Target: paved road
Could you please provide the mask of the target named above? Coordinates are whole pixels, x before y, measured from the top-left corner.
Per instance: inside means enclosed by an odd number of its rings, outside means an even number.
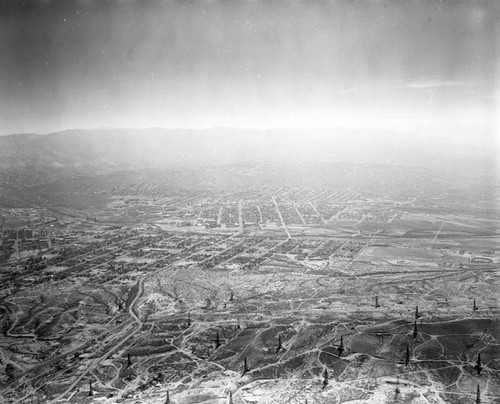
[[[280,211],[277,203],[274,196],[272,196],[272,199],[275,206],[278,214],[280,218],[282,225],[283,226],[285,231],[287,234],[288,238],[291,238],[291,236],[287,227],[282,216],[281,211]]]
[[[144,292],[144,283],[146,279],[166,269],[161,268],[140,278],[137,283],[137,290],[136,294],[128,308],[129,315],[137,323],[137,328],[125,337],[118,341],[113,345],[102,355],[98,358],[94,359],[92,362],[68,388],[62,393],[51,401],[48,404],[56,403],[57,401],[62,399],[77,386],[79,382],[104,360],[110,356],[114,352],[137,334],[142,328],[143,324],[135,310],[135,305]],[[173,278],[182,268],[180,267],[170,275],[169,278]]]

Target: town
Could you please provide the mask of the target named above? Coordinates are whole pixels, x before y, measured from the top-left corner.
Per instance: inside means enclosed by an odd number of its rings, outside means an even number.
[[[99,397],[115,403],[155,396],[156,402],[201,402],[230,399],[248,403],[262,394],[281,402],[315,402],[340,393],[343,401],[364,400],[381,394],[399,402],[438,402],[439,397],[454,403],[477,395],[476,385],[483,388],[483,399],[499,396],[498,330],[498,269],[500,262],[497,219],[476,216],[482,206],[471,207],[471,213],[455,212],[451,199],[433,200],[430,207],[427,198],[408,195],[379,194],[356,187],[337,190],[281,187],[218,192],[209,190],[163,189],[146,184],[133,183],[107,191],[95,190],[107,203],[87,209],[64,207],[2,209],[1,259],[2,385],[2,395],[10,402],[91,402]],[[478,354],[483,359],[481,377],[474,371]]]

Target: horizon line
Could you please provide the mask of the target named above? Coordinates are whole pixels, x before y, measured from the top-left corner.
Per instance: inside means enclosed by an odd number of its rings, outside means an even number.
[[[76,127],[51,131],[35,132],[17,132],[0,134],[0,137],[29,135],[40,136],[45,136],[67,132],[76,131],[88,132],[97,131],[137,131],[158,130],[169,131],[202,132],[220,130],[233,130],[241,132],[249,131],[258,132],[278,132],[276,131],[290,132],[311,131],[318,132],[337,131],[342,130],[359,132],[364,131],[382,132],[393,133],[408,135],[426,135],[408,131],[380,128],[371,128],[359,127],[357,128],[346,126],[316,127],[299,127],[295,128],[283,126],[284,127],[270,127],[266,128],[260,127],[217,126],[205,127],[164,127],[160,126],[138,127],[118,127],[106,126],[104,127],[82,128]]]

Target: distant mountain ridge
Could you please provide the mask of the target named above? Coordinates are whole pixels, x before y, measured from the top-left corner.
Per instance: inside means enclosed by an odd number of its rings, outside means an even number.
[[[189,165],[200,166],[218,164],[254,163],[260,161],[344,161],[356,163],[366,163],[426,166],[448,160],[452,162],[458,159],[495,159],[488,155],[488,144],[469,142],[458,142],[450,138],[424,138],[407,134],[380,131],[344,130],[252,130],[222,128],[202,130],[192,130],[151,128],[153,129],[116,129],[70,130],[43,135],[29,134],[7,135],[0,138],[0,170],[16,168],[45,169],[73,169],[113,171]]]

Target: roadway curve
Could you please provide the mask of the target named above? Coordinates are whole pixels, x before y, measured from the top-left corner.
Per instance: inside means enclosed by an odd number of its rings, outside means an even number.
[[[66,390],[58,396],[50,401],[49,404],[53,404],[62,399],[71,391],[75,388],[82,379],[97,366],[127,341],[134,337],[142,328],[143,324],[141,320],[134,309],[137,302],[144,292],[144,281],[148,278],[166,269],[162,268],[144,276],[137,281],[137,291],[135,296],[131,302],[128,309],[129,314],[137,324],[137,328],[125,337],[119,341],[98,358],[94,359],[92,362]],[[171,279],[181,268],[169,275]]]

